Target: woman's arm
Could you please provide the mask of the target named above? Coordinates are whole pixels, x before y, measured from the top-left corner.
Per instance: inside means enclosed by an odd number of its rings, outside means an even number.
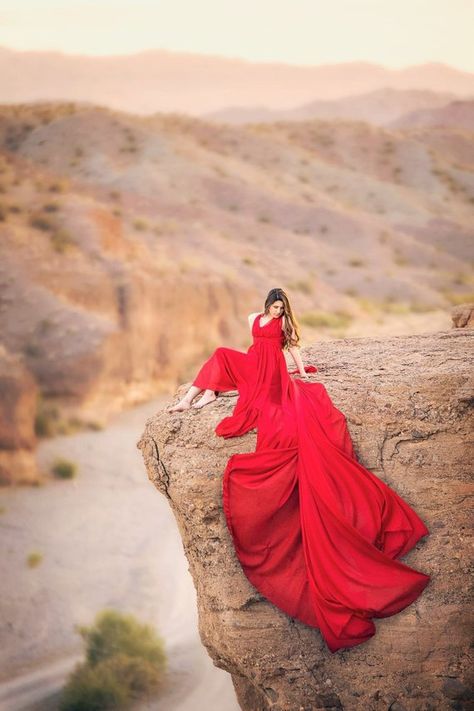
[[[306,374],[300,353],[300,350],[298,346],[293,346],[288,349],[293,359],[295,364],[299,371],[300,375],[306,376]]]
[[[291,346],[287,349],[291,355],[296,366],[299,371],[300,375],[305,376],[307,375],[304,369],[304,365],[301,358],[299,346]],[[282,328],[284,328],[284,322],[285,316],[282,316]],[[296,336],[294,329],[292,331],[292,338],[295,338]]]

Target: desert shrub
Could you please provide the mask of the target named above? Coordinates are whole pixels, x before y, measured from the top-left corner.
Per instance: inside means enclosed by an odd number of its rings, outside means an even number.
[[[55,222],[48,217],[40,213],[34,213],[29,217],[29,222],[30,226],[36,229],[43,231],[52,231],[56,226]]]
[[[406,266],[409,264],[409,260],[402,252],[399,248],[395,248],[393,252],[393,260],[396,265],[401,266]]]
[[[350,259],[349,258],[348,265],[354,267],[362,267],[365,265],[365,261],[362,259],[355,257]]]
[[[7,215],[8,215],[7,211],[4,206],[0,204],[0,222],[3,222],[7,220]]]
[[[42,351],[41,347],[37,344],[33,342],[27,342],[23,348],[23,353],[27,356],[33,358],[37,358],[42,355]]]
[[[382,305],[384,311],[394,314],[408,314],[411,309],[409,304],[405,302],[396,300],[389,299],[384,301]]]
[[[344,289],[344,294],[351,297],[357,297],[359,293],[357,289],[352,287],[347,287],[349,288]]]
[[[415,301],[409,304],[409,310],[416,313],[423,313],[428,312],[433,310],[433,306],[429,304]]]
[[[100,431],[104,429],[104,424],[99,421],[95,420],[91,420],[86,423],[87,428],[92,431]]]
[[[361,296],[356,297],[358,305],[367,313],[370,314],[375,315],[379,312],[380,306],[378,302],[369,297]]]
[[[141,219],[135,219],[133,223],[133,227],[138,231],[143,231],[147,229],[148,228],[148,224],[145,220]]]
[[[457,285],[468,285],[474,282],[474,276],[468,272],[456,272],[453,277],[453,283]]]
[[[42,562],[43,558],[43,554],[37,551],[33,551],[28,554],[26,561],[27,561],[27,563],[28,567],[33,568],[33,567],[37,567]]]
[[[52,472],[57,478],[66,479],[71,479],[75,477],[77,473],[77,465],[73,462],[69,460],[62,458],[57,458],[53,464],[52,468]]]
[[[243,257],[242,260],[243,263],[248,266],[254,266],[255,264],[255,260],[250,257]]]
[[[90,667],[80,663],[72,673],[62,695],[59,707],[61,711],[98,711],[123,707],[128,700],[128,696],[126,687],[119,677],[110,669],[108,664],[103,664],[96,667]]]
[[[454,305],[458,305],[463,303],[474,302],[474,293],[461,293],[455,292],[448,290],[444,290],[442,293],[449,302]]]
[[[49,192],[54,193],[60,193],[64,192],[65,187],[63,183],[57,181],[52,183],[51,183],[48,188]]]
[[[293,282],[289,285],[291,289],[293,289],[305,294],[311,294],[313,290],[313,284],[308,280],[297,280],[299,281]]]
[[[57,423],[59,419],[59,410],[54,406],[48,405],[40,398],[38,403],[38,407],[35,419],[35,431],[38,437],[51,437],[56,433]]]
[[[322,328],[337,329],[346,327],[352,320],[352,315],[343,311],[328,312],[320,311],[311,311],[303,314],[300,319],[301,323],[308,326],[316,328]]]
[[[43,318],[38,322],[36,326],[36,330],[41,334],[43,335],[49,332],[53,328],[54,324],[52,320],[48,318]]]
[[[50,213],[59,211],[60,206],[58,202],[49,202],[43,205],[43,211]]]
[[[64,692],[60,705],[61,711],[99,711],[110,709],[124,708],[133,701],[159,688],[161,684],[161,676],[152,664],[146,660],[137,658],[132,658],[125,655],[117,654],[109,659],[103,661],[92,667],[86,664],[79,665],[74,672]]]
[[[86,645],[86,656],[87,662],[93,665],[118,653],[119,652],[128,656],[142,658],[162,668],[165,662],[165,655],[163,649],[163,642],[149,625],[139,623],[133,615],[121,613],[107,608],[96,617],[95,624],[91,627],[80,626],[78,630]]]
[[[67,248],[71,247],[75,243],[68,231],[63,229],[56,229],[50,236],[51,245],[56,252],[61,253],[65,252]]]
[[[60,704],[60,711],[96,711],[123,707],[146,694],[158,689],[162,684],[166,667],[166,657],[163,641],[150,626],[139,623],[132,615],[123,614],[113,610],[105,610],[98,614],[93,627],[79,627],[78,631],[84,640],[86,648],[86,661],[75,668],[63,692]]]

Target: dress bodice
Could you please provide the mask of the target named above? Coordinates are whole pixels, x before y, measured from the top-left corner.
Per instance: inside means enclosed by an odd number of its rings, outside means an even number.
[[[273,318],[262,326],[260,323],[260,319],[264,316],[264,312],[262,312],[257,316],[255,318],[252,327],[253,344],[267,344],[281,348],[283,347],[284,341],[284,336],[281,324],[281,317]]]

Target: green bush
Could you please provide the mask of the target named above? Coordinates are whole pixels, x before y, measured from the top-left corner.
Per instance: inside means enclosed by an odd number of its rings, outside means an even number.
[[[37,551],[32,551],[27,557],[27,565],[31,568],[36,567],[42,562],[43,558],[43,554]]]
[[[91,667],[84,664],[78,665],[71,675],[68,683],[63,692],[59,707],[61,711],[100,711],[104,709],[122,708],[130,698],[124,681],[111,669],[109,664],[106,662],[95,667]]]
[[[93,627],[79,627],[78,631],[86,642],[87,652],[87,661],[93,665],[102,660],[110,657],[119,652],[132,657],[139,657],[147,660],[161,667],[165,660],[162,641],[150,626],[139,623],[133,616],[107,609],[98,614]]]
[[[62,479],[71,479],[75,477],[77,473],[77,465],[69,460],[61,458],[57,458],[52,467],[52,471],[55,476]]]
[[[131,615],[123,614],[113,610],[105,610],[98,614],[93,627],[79,627],[78,630],[86,644],[86,661],[74,669],[62,694],[60,705],[60,711],[98,711],[124,707],[140,697],[158,689],[162,684],[166,667],[166,658],[163,641],[150,626],[141,624]]]

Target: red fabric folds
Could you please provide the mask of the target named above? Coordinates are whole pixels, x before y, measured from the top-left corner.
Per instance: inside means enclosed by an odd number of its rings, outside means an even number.
[[[400,611],[416,600],[431,578],[398,560],[430,531],[413,509],[393,490],[357,461],[344,414],[334,406],[323,384],[290,378],[298,369],[288,372],[282,349],[283,337],[280,317],[260,326],[260,315],[255,319],[252,330],[253,342],[246,353],[219,347],[202,366],[193,384],[218,391],[238,390],[239,396],[232,415],[223,419],[215,429],[216,434],[227,438],[241,435],[257,427],[256,452],[235,454],[228,460],[223,477],[223,508],[238,558],[248,579],[270,601],[290,616],[319,629],[331,652],[361,644],[375,634],[374,618],[387,617]],[[317,372],[316,366],[305,366],[305,372]]]

